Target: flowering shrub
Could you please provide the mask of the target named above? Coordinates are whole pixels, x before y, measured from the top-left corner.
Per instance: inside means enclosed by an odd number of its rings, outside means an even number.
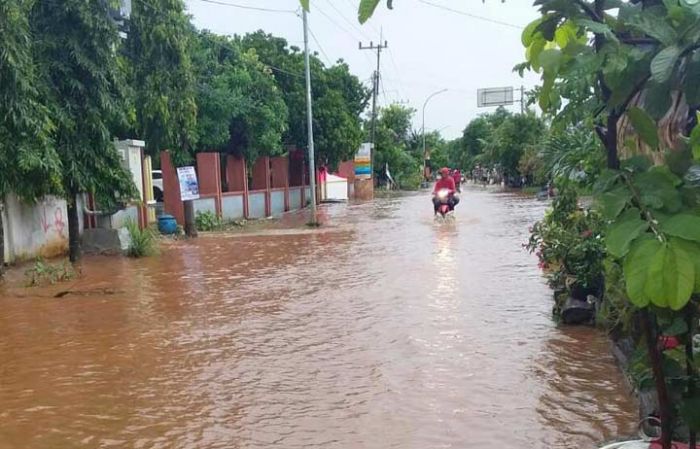
[[[546,271],[549,284],[555,290],[567,289],[572,296],[585,300],[587,294],[599,294],[602,286],[603,261],[605,256],[605,246],[601,236],[602,220],[597,213],[579,207],[576,192],[570,188],[564,188],[553,202],[552,208],[545,216],[543,220],[536,223],[531,229],[530,239],[525,246],[529,251],[537,255],[540,268]]]

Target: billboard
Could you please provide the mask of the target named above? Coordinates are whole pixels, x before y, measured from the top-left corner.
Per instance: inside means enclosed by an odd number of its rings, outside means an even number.
[[[371,159],[372,149],[372,143],[363,143],[360,147],[356,154],[354,159],[355,169],[355,179],[372,179],[372,163]]]
[[[503,87],[501,88],[492,88],[478,89],[477,94],[477,107],[490,107],[510,105],[514,104],[514,87]]]

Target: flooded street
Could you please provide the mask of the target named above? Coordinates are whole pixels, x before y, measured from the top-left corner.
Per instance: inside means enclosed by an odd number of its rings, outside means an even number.
[[[328,225],[319,231],[302,229],[243,235],[206,235],[193,242],[178,242],[164,248],[160,256],[138,260],[95,257],[83,259],[81,279],[45,289],[20,289],[21,274],[11,274],[6,287],[0,287],[0,449],[109,448],[544,448],[593,448],[599,442],[635,431],[637,409],[609,352],[606,337],[588,328],[557,328],[551,319],[552,299],[535,261],[521,246],[527,239],[528,227],[544,213],[546,204],[533,199],[472,189],[463,195],[456,224],[435,224],[427,194],[381,199],[369,204],[323,206]],[[59,300],[52,296],[59,290],[71,291]]]

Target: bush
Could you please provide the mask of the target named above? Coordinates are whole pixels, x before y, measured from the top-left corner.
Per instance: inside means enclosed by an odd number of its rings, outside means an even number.
[[[195,221],[197,230],[202,231],[211,231],[219,229],[223,226],[222,220],[214,213],[210,211],[199,211],[196,215]]]
[[[129,220],[126,225],[130,238],[130,242],[127,251],[127,256],[137,258],[151,256],[157,254],[157,242],[155,232],[149,228],[141,229],[134,221]]]
[[[540,267],[547,271],[548,284],[556,291],[566,290],[577,299],[585,300],[587,294],[600,295],[603,281],[605,246],[602,236],[603,221],[598,214],[589,210],[581,210],[578,206],[577,194],[573,188],[563,188],[553,203],[553,207],[546,215],[544,219],[532,226],[530,239],[526,246],[530,251],[537,254]]]
[[[59,264],[53,264],[45,262],[42,258],[38,258],[32,267],[25,271],[28,286],[39,286],[49,284],[53,285],[54,284],[72,279],[75,277],[75,272],[71,264],[65,261]]]

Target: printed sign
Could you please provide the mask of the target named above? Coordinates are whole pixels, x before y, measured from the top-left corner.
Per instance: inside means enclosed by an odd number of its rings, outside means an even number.
[[[355,179],[371,179],[372,177],[371,155],[372,149],[372,143],[363,143],[360,148],[356,154],[354,161],[355,167]]]
[[[514,104],[514,91],[513,87],[504,87],[502,88],[496,88],[478,89],[477,94],[477,107],[488,107],[510,105]]]
[[[181,199],[183,201],[195,200],[199,198],[199,193],[197,177],[194,167],[190,166],[177,168],[178,178],[180,187]]]

